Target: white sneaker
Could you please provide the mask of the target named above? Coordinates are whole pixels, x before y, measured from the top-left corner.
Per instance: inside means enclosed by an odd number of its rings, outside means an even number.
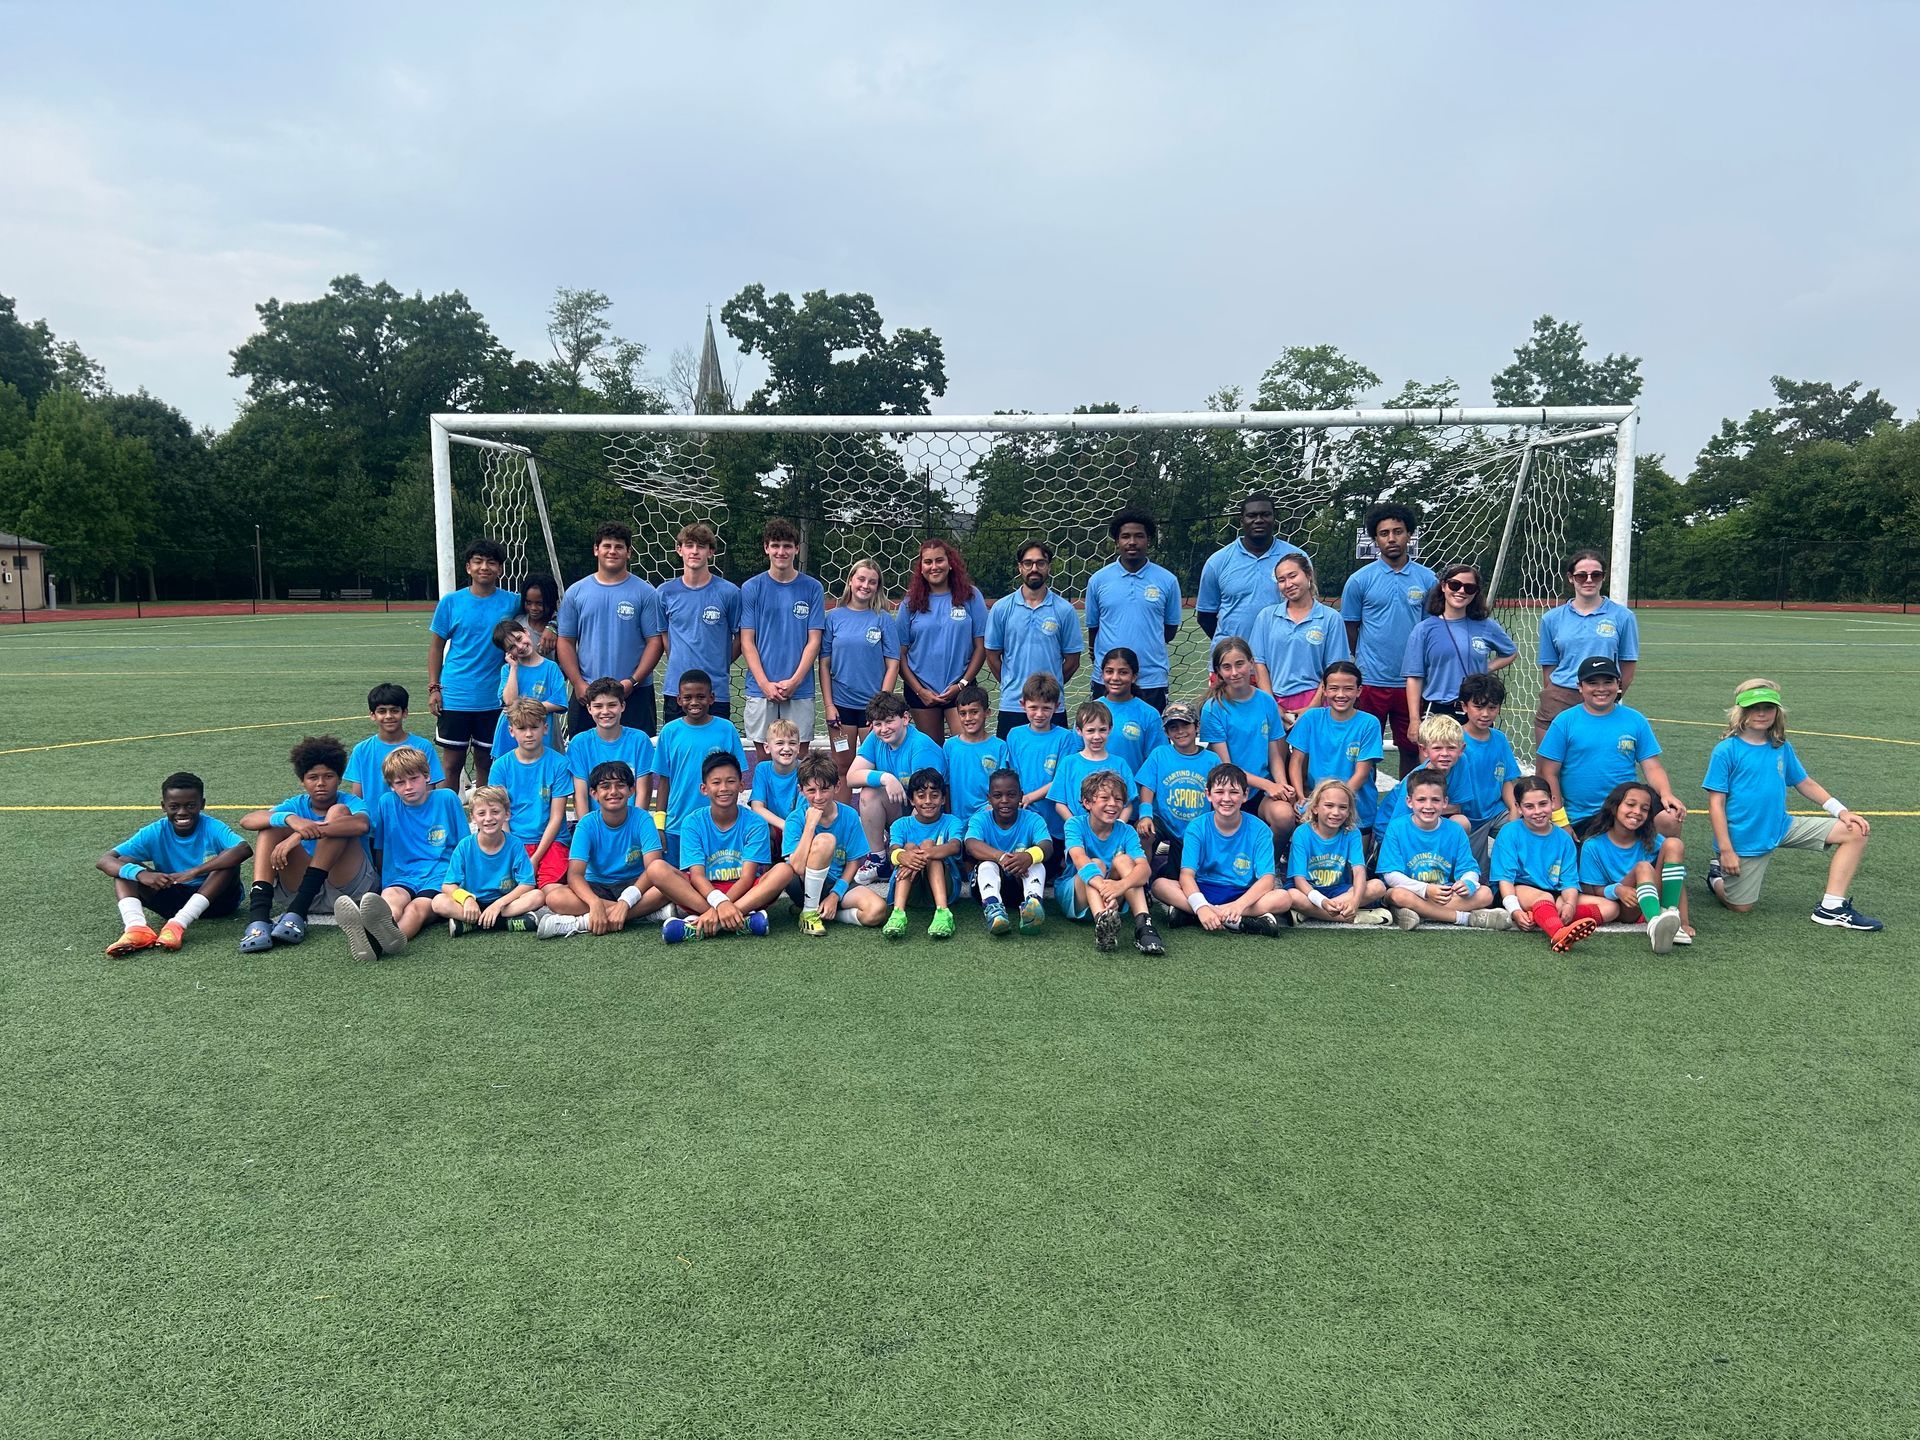
[[[1504,909],[1487,908],[1469,913],[1468,928],[1496,931],[1504,931],[1511,928],[1510,917]]]
[[[1676,934],[1680,931],[1681,921],[1677,909],[1668,909],[1661,912],[1648,922],[1648,933],[1652,951],[1656,954],[1670,954]]]
[[[1402,931],[1413,931],[1420,923],[1420,917],[1418,913],[1410,908],[1402,907],[1393,907],[1392,912],[1393,921]]]
[[[536,935],[541,939],[565,938],[576,934],[581,925],[583,917],[567,916],[549,912],[539,918]]]

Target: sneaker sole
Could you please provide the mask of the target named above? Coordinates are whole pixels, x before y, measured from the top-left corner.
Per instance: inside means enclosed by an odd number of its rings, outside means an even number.
[[[1664,912],[1648,923],[1648,932],[1652,953],[1663,955],[1671,953],[1674,933],[1681,927],[1678,913]]]
[[[380,958],[379,952],[374,948],[357,906],[348,897],[341,897],[335,904],[335,918],[352,958],[361,962],[371,962]]]
[[[384,900],[375,893],[362,900],[356,912],[363,929],[379,947],[384,956],[390,958],[405,952],[409,940],[397,927]],[[336,920],[340,918],[340,908],[336,906]]]
[[[1097,950],[1102,953],[1111,953],[1117,949],[1120,924],[1120,917],[1117,909],[1109,909],[1095,918],[1095,937]]]

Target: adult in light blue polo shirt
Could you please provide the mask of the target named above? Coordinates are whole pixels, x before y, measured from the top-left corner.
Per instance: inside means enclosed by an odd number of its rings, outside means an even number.
[[[1079,615],[1069,600],[1050,589],[1053,548],[1042,540],[1024,542],[1016,556],[1022,585],[1013,593],[1001,598],[989,610],[986,638],[986,663],[1000,685],[998,732],[1001,739],[1026,720],[1019,696],[1028,678],[1037,673],[1050,673],[1061,685],[1064,698],[1066,683],[1077,671],[1085,650]],[[1064,699],[1058,714],[1064,714]]]
[[[1290,724],[1292,715],[1308,707],[1318,695],[1321,678],[1328,664],[1352,658],[1343,622],[1338,612],[1317,599],[1311,562],[1303,553],[1282,556],[1275,562],[1281,602],[1262,608],[1253,619],[1251,635],[1247,636],[1262,686],[1275,696]]]
[[[1538,661],[1542,669],[1542,691],[1534,719],[1536,747],[1555,716],[1579,703],[1578,671],[1582,661],[1595,655],[1612,660],[1619,672],[1622,694],[1632,686],[1639,648],[1637,620],[1632,611],[1605,596],[1606,562],[1600,550],[1588,548],[1575,551],[1566,568],[1574,593],[1573,600],[1545,612],[1539,623]]]
[[[1209,638],[1237,635],[1248,640],[1258,612],[1281,601],[1274,573],[1275,564],[1285,555],[1305,553],[1289,542],[1276,538],[1276,515],[1273,497],[1265,492],[1255,492],[1242,500],[1239,512],[1240,536],[1208,558],[1202,569],[1196,603],[1196,620]]]
[[[1135,691],[1158,711],[1164,709],[1170,677],[1168,644],[1181,621],[1181,594],[1176,576],[1147,557],[1157,537],[1157,522],[1143,510],[1129,507],[1115,514],[1108,529],[1119,557],[1092,576],[1087,585],[1085,622],[1094,654],[1095,678],[1092,691],[1097,697],[1105,689],[1097,675],[1107,652],[1116,646],[1130,647],[1141,661]]]
[[[1419,763],[1418,747],[1410,732],[1404,663],[1407,641],[1424,614],[1427,596],[1438,578],[1432,570],[1410,557],[1410,549],[1419,521],[1412,509],[1398,502],[1373,506],[1364,520],[1378,557],[1351,574],[1342,592],[1341,612],[1349,644],[1363,675],[1359,709],[1389,724],[1403,775]]]
[[[596,529],[594,543],[596,570],[567,588],[559,609],[557,658],[570,686],[569,735],[580,734],[594,727],[585,707],[586,688],[595,680],[608,677],[620,681],[627,695],[622,723],[652,734],[658,729],[650,675],[663,650],[660,602],[655,586],[630,572],[632,531],[622,522],[609,521]]]

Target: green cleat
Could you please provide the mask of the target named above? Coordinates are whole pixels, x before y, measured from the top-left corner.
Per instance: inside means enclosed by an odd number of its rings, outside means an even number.
[[[1042,929],[1045,922],[1045,914],[1043,904],[1037,896],[1024,901],[1019,910],[1019,928],[1024,933],[1033,933]]]
[[[950,909],[941,908],[936,910],[927,930],[928,937],[937,940],[951,939],[955,932],[955,919]]]
[[[824,936],[826,932],[825,921],[818,910],[810,909],[802,912],[798,920],[798,930],[804,936],[815,938]]]
[[[905,938],[909,923],[907,911],[903,908],[894,908],[882,928],[883,937],[891,941],[898,941]]]

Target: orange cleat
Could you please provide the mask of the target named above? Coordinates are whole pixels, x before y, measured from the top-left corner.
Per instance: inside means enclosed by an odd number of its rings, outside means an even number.
[[[111,958],[121,958],[152,947],[158,942],[159,938],[149,926],[142,924],[127,927],[121,936],[107,947],[104,953]]]
[[[1551,948],[1558,953],[1566,953],[1577,943],[1594,933],[1599,927],[1599,923],[1590,917],[1582,916],[1566,924],[1552,939]]]
[[[177,952],[184,946],[186,935],[185,928],[176,922],[170,921],[159,931],[156,942],[159,948],[172,952]]]

